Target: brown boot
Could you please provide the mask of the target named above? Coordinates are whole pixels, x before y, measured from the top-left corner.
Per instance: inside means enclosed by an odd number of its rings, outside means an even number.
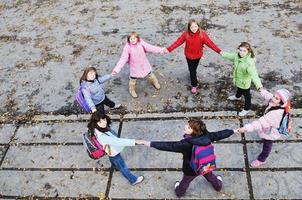
[[[129,82],[129,92],[133,98],[137,98],[138,97],[135,90],[136,82],[136,80],[134,79],[130,79]]]
[[[160,85],[157,78],[156,77],[152,72],[148,77],[148,79],[153,86],[158,90],[160,89]]]

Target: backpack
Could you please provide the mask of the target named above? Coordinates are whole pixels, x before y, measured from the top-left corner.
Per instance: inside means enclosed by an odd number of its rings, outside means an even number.
[[[203,146],[193,145],[192,152],[191,160],[190,161],[190,165],[197,175],[203,175],[213,171],[216,167],[216,156],[214,153],[214,148],[212,144],[209,145],[205,146]]]
[[[76,94],[76,99],[80,106],[82,107],[84,111],[90,113],[91,111],[91,110],[86,101],[82,92],[82,88],[84,87],[80,86],[77,91]]]
[[[277,128],[278,132],[282,135],[285,136],[289,136],[292,128],[292,125],[293,121],[290,112],[291,105],[290,107],[290,102],[285,106],[287,107],[281,107],[279,106],[271,109],[270,111],[272,110],[283,109],[284,111],[282,118],[280,122],[279,128]]]
[[[108,148],[110,153],[110,149],[109,145],[105,145],[105,147],[102,146],[98,141],[95,135],[90,133],[90,131],[87,131],[82,134],[83,143],[90,158],[94,159],[95,160],[100,158],[106,155],[105,149]],[[107,135],[106,132],[105,134]]]
[[[279,128],[277,128],[278,132],[283,135],[285,136],[289,136],[291,131],[292,125],[293,121],[292,123],[292,118],[290,113],[285,111],[284,109],[284,113],[282,119],[281,119]]]

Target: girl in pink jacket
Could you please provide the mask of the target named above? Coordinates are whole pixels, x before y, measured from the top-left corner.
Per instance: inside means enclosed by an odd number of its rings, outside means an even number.
[[[284,112],[289,110],[290,103],[289,99],[290,95],[288,90],[284,89],[280,89],[276,91],[274,95],[264,89],[261,89],[260,92],[265,99],[266,104],[269,104],[265,110],[264,115],[257,120],[243,126],[243,127],[237,130],[240,132],[247,132],[258,131],[258,135],[263,139],[263,149],[258,158],[251,163],[251,167],[256,168],[264,164],[271,151],[272,147],[273,141],[281,138],[281,135],[277,129],[280,127],[280,123],[282,119]]]
[[[164,48],[151,45],[142,40],[136,32],[133,32],[128,35],[126,45],[125,45],[120,59],[114,68],[112,72],[113,76],[120,72],[120,71],[126,63],[128,63],[130,70],[129,87],[129,91],[132,97],[136,98],[138,97],[135,90],[136,82],[137,78],[145,78],[147,75],[149,80],[154,87],[159,90],[160,89],[160,85],[156,77],[152,72],[152,69],[146,55],[147,52],[158,53],[163,53],[168,51]]]

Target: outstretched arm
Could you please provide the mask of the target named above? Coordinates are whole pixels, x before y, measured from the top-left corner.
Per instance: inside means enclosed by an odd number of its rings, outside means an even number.
[[[210,38],[207,33],[203,31],[203,33],[202,33],[204,38],[205,44],[210,48],[217,53],[220,53],[221,51],[221,50]]]
[[[164,53],[165,48],[152,45],[148,43],[141,39],[141,43],[144,48],[146,52],[157,53]]]
[[[180,140],[182,141],[170,141],[166,142],[156,141],[152,141],[150,144],[150,146],[159,150],[163,151],[176,152],[180,153],[184,152],[184,150],[192,146],[191,144],[184,140]]]
[[[113,76],[119,73],[120,71],[127,62],[128,62],[129,58],[129,49],[127,43],[124,48],[121,56],[120,59],[114,68],[112,72],[112,74]]]
[[[183,44],[186,40],[186,34],[188,33],[184,32],[183,32],[179,38],[171,45],[166,49],[170,52],[171,52],[178,47]]]

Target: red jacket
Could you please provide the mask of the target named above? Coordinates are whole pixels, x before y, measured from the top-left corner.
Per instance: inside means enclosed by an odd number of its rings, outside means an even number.
[[[205,31],[201,31],[203,32],[201,34],[199,29],[196,33],[189,32],[191,33],[188,34],[187,32],[183,32],[179,38],[171,45],[167,48],[169,52],[173,51],[173,50],[181,45],[185,42],[185,48],[184,52],[186,57],[190,59],[197,59],[202,57],[203,55],[203,48],[204,44],[205,44],[213,50],[218,53],[220,53],[221,49],[217,46],[214,43],[209,37]]]

